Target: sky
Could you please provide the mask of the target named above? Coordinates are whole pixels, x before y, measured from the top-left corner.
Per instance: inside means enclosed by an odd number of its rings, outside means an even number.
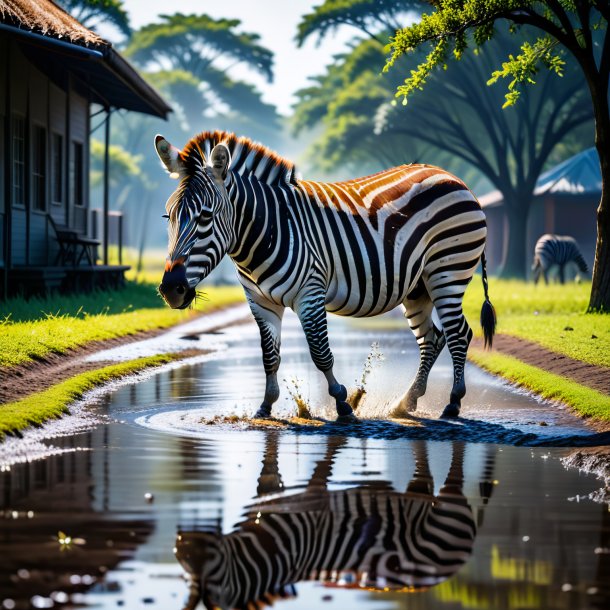
[[[137,29],[146,24],[155,21],[158,15],[179,12],[186,14],[205,13],[215,18],[236,18],[242,21],[241,30],[261,35],[260,43],[275,53],[275,80],[271,85],[254,73],[246,79],[256,85],[262,93],[264,101],[275,104],[281,114],[290,114],[291,104],[295,102],[294,92],[308,85],[308,77],[324,73],[325,66],[330,63],[334,54],[344,51],[348,42],[357,34],[357,30],[346,27],[329,36],[317,47],[315,37],[310,38],[302,48],[297,48],[294,38],[302,15],[310,12],[313,6],[321,4],[322,0],[226,0],[222,1],[200,0],[124,0],[124,7],[128,11],[133,29]],[[244,77],[237,72],[235,77]]]

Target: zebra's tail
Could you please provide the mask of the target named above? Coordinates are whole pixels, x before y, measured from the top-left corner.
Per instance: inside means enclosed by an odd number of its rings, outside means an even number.
[[[483,252],[481,257],[482,273],[482,277],[485,299],[481,310],[480,321],[483,331],[485,348],[491,348],[496,327],[496,315],[495,310],[489,298],[488,291],[488,284],[485,252]]]

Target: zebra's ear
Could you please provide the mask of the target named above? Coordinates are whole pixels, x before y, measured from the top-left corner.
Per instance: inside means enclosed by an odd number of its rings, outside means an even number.
[[[214,176],[219,180],[224,180],[226,176],[231,163],[231,154],[228,147],[222,143],[218,143],[212,150],[210,154],[210,162]]]
[[[155,135],[155,147],[157,154],[169,173],[170,177],[176,179],[180,178],[183,174],[185,170],[184,165],[180,157],[180,150],[172,145],[162,135]]]

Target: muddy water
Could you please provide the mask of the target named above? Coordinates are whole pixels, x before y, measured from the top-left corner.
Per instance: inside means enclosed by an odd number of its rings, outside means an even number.
[[[252,414],[264,389],[257,333],[252,325],[236,326],[221,334],[207,335],[192,327],[182,336],[187,347],[215,345],[219,350],[181,368],[173,368],[92,396],[86,409],[109,419],[76,434],[42,441],[64,452],[33,461],[11,463],[5,455],[0,474],[0,608],[182,608],[189,594],[183,568],[174,557],[175,546],[183,561],[206,554],[210,602],[223,607],[279,596],[276,606],[295,609],[328,608],[607,608],[610,604],[610,512],[587,497],[603,485],[598,479],[565,467],[561,459],[571,453],[570,445],[604,441],[567,413],[518,392],[471,366],[467,369],[468,392],[459,422],[438,422],[452,382],[450,362],[446,354],[433,370],[429,392],[409,426],[382,419],[407,385],[417,366],[416,347],[406,331],[398,332],[339,322],[330,329],[340,380],[355,387],[373,340],[385,357],[370,372],[359,413],[365,423],[349,430],[332,424],[271,430],[249,429],[242,423],[209,425],[216,414]],[[285,388],[295,380],[314,417],[331,418],[333,409],[293,319],[288,319],[283,338],[283,395],[276,413],[288,418],[296,409]],[[36,443],[23,439],[20,458]]]

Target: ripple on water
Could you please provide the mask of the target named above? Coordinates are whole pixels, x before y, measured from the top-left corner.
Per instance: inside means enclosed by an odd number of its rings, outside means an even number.
[[[494,423],[463,418],[453,420],[433,419],[425,417],[414,417],[407,419],[363,419],[357,424],[345,425],[332,420],[317,418],[308,421],[301,418],[290,417],[267,420],[255,420],[241,415],[211,416],[208,409],[190,409],[186,410],[155,412],[142,415],[134,420],[139,425],[167,433],[200,438],[209,437],[212,428],[217,427],[234,432],[280,428],[292,433],[322,435],[340,435],[359,438],[369,438],[389,440],[399,439],[445,441],[458,441],[474,443],[488,443],[525,446],[585,447],[610,444],[610,432],[585,434],[562,433],[536,434]]]

